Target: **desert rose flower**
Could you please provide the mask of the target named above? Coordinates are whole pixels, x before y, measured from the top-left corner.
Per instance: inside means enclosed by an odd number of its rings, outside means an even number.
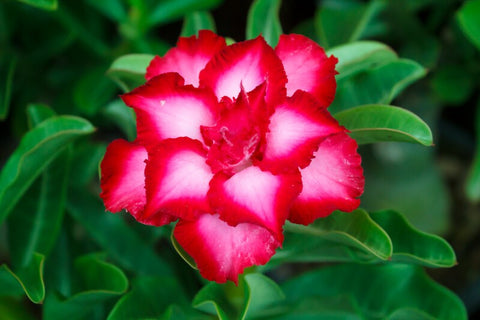
[[[310,39],[300,35],[282,35],[274,50],[260,37],[227,46],[223,38],[209,31],[200,31],[198,37],[180,38],[176,46],[161,57],[155,57],[146,70],[146,84],[122,96],[123,101],[135,110],[137,118],[137,137],[135,141],[115,140],[109,145],[101,165],[101,196],[108,211],[115,212],[125,209],[141,223],[160,226],[176,221],[174,235],[177,241],[195,261],[201,274],[207,279],[219,282],[235,281],[247,266],[265,264],[282,244],[285,220],[306,225],[337,210],[350,211],[358,207],[364,184],[364,180],[356,143],[326,110],[335,97],[335,57],[327,57],[323,49]]]

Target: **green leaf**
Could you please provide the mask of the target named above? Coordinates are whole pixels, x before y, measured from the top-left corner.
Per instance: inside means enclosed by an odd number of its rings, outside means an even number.
[[[480,13],[480,0],[472,0],[470,1],[466,1],[457,13],[457,18],[461,27],[463,31],[469,38],[474,45],[480,50],[480,23],[479,19]]]
[[[56,10],[58,6],[58,4],[57,0],[16,0],[25,3],[29,5],[33,6],[46,10]]]
[[[117,267],[107,262],[103,261],[103,256],[98,254],[90,254],[76,259],[74,264],[77,288],[76,293],[72,296],[64,299],[57,294],[52,293],[47,296],[43,310],[43,318],[52,320],[69,318],[74,319],[81,319],[88,318],[88,314],[104,303],[124,293],[128,287],[128,280],[124,273]]]
[[[69,181],[71,186],[77,188],[84,186],[86,186],[94,180],[98,182],[99,165],[105,153],[107,146],[105,142],[81,141],[75,144],[70,173],[70,177]]]
[[[262,313],[267,313],[270,306],[278,304],[285,299],[285,295],[279,286],[271,279],[259,273],[245,274],[246,291],[245,296],[246,294],[245,304],[241,318],[242,320],[257,317],[262,318]]]
[[[212,314],[217,315],[219,320],[224,320],[235,319],[234,315],[236,314],[234,306],[230,302],[227,298],[225,294],[225,286],[234,286],[231,282],[222,285],[214,282],[210,282],[199,291],[194,298],[192,303],[193,307],[204,312]]]
[[[398,320],[400,315],[414,315],[425,314],[436,319],[453,319],[458,320],[467,319],[466,311],[460,299],[447,289],[430,279],[425,273],[421,267],[401,264],[376,265],[347,264],[328,267],[316,270],[291,279],[281,286],[287,297],[286,301],[293,306],[300,304],[306,299],[316,299],[318,305],[322,305],[325,299],[345,295],[352,297],[360,312],[350,316],[359,316],[363,319],[383,319],[391,317]],[[339,303],[340,311],[345,311]]]
[[[304,235],[303,240],[307,247],[316,247],[313,243],[319,239],[321,242],[327,240],[327,241],[347,246],[358,249],[366,256],[370,259],[375,259],[386,260],[390,258],[393,252],[393,248],[392,243],[388,235],[375,221],[371,219],[367,212],[361,209],[358,209],[350,213],[337,211],[325,218],[318,219],[310,225],[306,226],[289,223],[285,226],[285,230],[299,234]],[[280,257],[287,255],[295,256],[296,247],[291,247],[285,244],[284,249],[278,250]]]
[[[0,91],[0,120],[4,120],[7,118],[9,110],[12,90],[13,80],[14,75],[16,67],[17,60],[18,59],[14,58],[10,61],[5,81],[5,86],[3,91],[4,92]]]
[[[90,116],[94,115],[110,101],[114,98],[116,90],[116,86],[106,77],[104,68],[94,68],[84,72],[74,87],[73,96],[76,107],[81,113]]]
[[[216,33],[215,23],[213,17],[209,12],[205,11],[197,11],[186,14],[184,20],[181,33],[181,36],[186,37],[197,35],[199,30],[210,30]]]
[[[354,76],[338,81],[336,97],[329,109],[333,113],[339,112],[355,106],[367,104],[390,104],[395,97],[409,85],[424,76],[426,72],[424,68],[416,62],[404,59],[400,59],[391,61],[363,72],[359,73]]]
[[[431,85],[436,97],[446,104],[459,105],[464,104],[471,95],[474,89],[475,81],[472,75],[468,71],[467,67],[460,65],[446,65],[438,68],[433,75],[433,79],[431,81]]]
[[[100,1],[94,0],[87,0],[88,4],[96,9],[100,12],[105,16],[116,22],[121,23],[127,20],[128,16],[124,3],[124,1],[120,0],[104,0]]]
[[[16,280],[28,297],[33,303],[42,303],[45,296],[45,287],[43,277],[43,268],[45,257],[35,252],[30,260],[29,264],[13,272],[6,264],[0,265],[0,279],[3,280],[2,286],[6,284],[8,288],[13,289],[12,293],[14,293],[18,290],[11,280],[8,280],[8,273]]]
[[[129,141],[135,140],[136,136],[136,121],[135,114],[132,108],[126,106],[123,100],[117,99],[108,104],[102,111],[103,115],[104,115],[114,123],[125,135]]]
[[[9,297],[0,297],[0,315],[2,315],[2,319],[28,320],[34,320],[38,318],[33,315],[31,311],[26,309],[24,301]]]
[[[120,86],[120,88],[126,92],[131,90],[136,87],[145,83],[145,76],[146,70],[151,61],[154,57],[154,55],[146,54],[130,54],[119,57],[115,60],[107,71],[107,75]]]
[[[326,48],[332,47],[349,42],[355,41],[364,37],[377,35],[383,28],[376,23],[377,16],[382,11],[385,6],[384,2],[380,0],[375,0],[365,4],[358,1],[337,1],[324,1],[317,11],[315,17],[315,22],[317,33],[320,39],[320,44]]]
[[[274,47],[277,45],[279,38],[282,33],[282,29],[279,18],[279,13],[281,2],[281,0],[255,0],[250,7],[247,19],[246,35],[246,39],[253,39],[260,35],[262,35],[270,46]]]
[[[353,262],[370,263],[393,262],[405,262],[432,267],[450,267],[456,264],[455,253],[448,243],[438,236],[420,231],[412,226],[402,215],[394,211],[382,211],[368,214],[363,210],[359,209],[351,213],[336,212],[331,215],[342,217],[337,219],[336,224],[348,226],[351,230],[348,235],[343,235],[343,239],[336,237],[329,233],[341,233],[337,231],[326,231],[325,224],[333,224],[331,216],[316,221],[313,226],[307,227],[289,224],[285,226],[286,232],[283,248],[278,250],[271,260],[263,269],[269,269],[282,263],[293,262]],[[356,240],[351,234],[363,235],[363,239],[358,236]],[[385,248],[391,249],[390,253]],[[379,255],[382,249],[384,253]]]
[[[456,260],[455,253],[450,245],[443,239],[439,236],[423,232],[413,227],[402,215],[395,211],[391,210],[386,210],[370,213],[370,217],[387,232],[393,243],[393,254],[390,261],[414,264],[418,264],[430,267],[451,267],[456,265]]]
[[[172,275],[173,271],[170,266],[157,255],[152,248],[139,237],[125,222],[120,215],[116,215],[106,212],[102,202],[96,197],[83,190],[78,190],[72,187],[67,199],[67,207],[68,211],[78,222],[82,224],[89,234],[109,255],[125,268],[139,274],[156,275],[154,274]]]
[[[176,279],[169,277],[139,277],[133,280],[132,286],[132,290],[123,296],[115,305],[108,316],[108,320],[151,319],[157,319],[166,313],[169,306],[173,304],[181,305],[184,310],[188,308],[189,302],[185,293]]]
[[[433,146],[433,140],[432,133],[429,127],[423,120],[413,113],[405,109],[387,105],[365,105],[352,108],[335,114],[335,118],[350,131],[350,135],[360,144],[372,143],[386,141],[393,141],[417,143],[427,146]]]
[[[32,183],[55,157],[59,155],[67,145],[79,137],[93,132],[94,128],[89,122],[81,118],[70,116],[58,116],[46,120],[25,134],[18,147],[10,157],[0,173],[0,209],[0,222],[4,220],[16,203]]]
[[[68,184],[68,176],[71,154],[71,150],[68,148],[61,153],[44,171],[41,176],[26,193],[23,200],[18,203],[8,218],[8,237],[12,263],[15,266],[26,266],[35,251],[47,256],[52,248],[58,236],[62,224],[66,198],[66,191]]]
[[[175,0],[162,0],[164,1],[155,2],[158,4],[149,13],[147,20],[147,25],[151,27],[158,24],[165,24],[173,21],[182,17],[187,13],[196,11],[213,9],[223,1],[219,0],[185,0],[181,1]]]
[[[372,41],[358,41],[335,47],[327,51],[327,55],[332,55],[338,58],[338,62],[336,66],[336,71],[339,73],[336,77],[337,81],[367,70],[371,69],[375,67],[398,59],[397,54],[389,47],[383,43]]]
[[[177,241],[174,236],[173,230],[173,228],[170,236],[170,240],[173,246],[176,251],[185,262],[192,268],[196,270],[198,270],[198,268],[195,261],[194,260],[183,248]]]
[[[46,105],[40,104],[31,104],[27,106],[28,125],[31,130],[33,128],[43,121],[56,115],[55,111]]]

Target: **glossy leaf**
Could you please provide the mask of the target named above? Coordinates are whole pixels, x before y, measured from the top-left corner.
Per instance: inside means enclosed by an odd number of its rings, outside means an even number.
[[[285,299],[285,295],[278,285],[271,279],[259,273],[245,274],[246,293],[245,304],[241,318],[242,320],[257,317],[262,317],[262,313],[266,311],[270,306],[278,304]]]
[[[199,30],[211,30],[214,32],[216,32],[215,22],[212,16],[209,12],[205,11],[197,11],[186,14],[182,27],[181,36],[186,37],[197,35]]]
[[[368,36],[372,36],[378,33],[378,25],[375,20],[384,7],[384,3],[379,0],[375,0],[365,4],[354,1],[324,1],[317,11],[315,17],[315,24],[317,33],[320,39],[320,44],[326,48],[332,47],[357,40]]]
[[[45,10],[56,10],[58,6],[58,4],[57,0],[16,0]]]
[[[125,135],[129,141],[133,141],[136,136],[136,121],[135,114],[132,108],[127,107],[119,98],[109,103],[102,111],[103,115],[113,122]]]
[[[154,55],[146,54],[129,54],[120,57],[115,60],[107,71],[107,75],[118,84],[120,88],[126,92],[131,90],[136,87],[144,83],[145,83],[145,77],[146,69],[151,61],[154,57]]]
[[[421,144],[427,146],[433,146],[433,141],[432,132],[427,124],[419,117],[413,113],[405,109],[387,105],[365,105],[352,108],[335,114],[335,118],[350,131],[350,136],[360,144],[390,141],[408,142]]]
[[[13,58],[8,65],[8,68],[5,77],[4,87],[0,89],[0,120],[4,120],[7,118],[9,110],[12,90],[14,74],[16,69],[17,59]],[[0,76],[4,77],[2,73]]]
[[[202,10],[206,10],[213,9],[221,3],[221,0],[185,0],[181,1],[175,0],[164,0],[166,1],[156,2],[158,4],[152,9],[147,18],[147,25],[152,26],[159,24],[165,24],[173,21],[182,17],[187,13]]]
[[[16,203],[32,183],[54,158],[60,154],[66,146],[77,138],[93,132],[94,128],[89,122],[81,118],[70,116],[58,116],[46,120],[25,134],[18,147],[10,157],[0,173],[0,209],[0,222],[4,220]]]
[[[351,247],[358,249],[371,258],[375,257],[381,260],[386,260],[390,258],[393,252],[393,248],[392,243],[388,235],[375,221],[371,219],[367,212],[361,209],[358,209],[350,213],[346,213],[337,211],[325,218],[317,219],[313,224],[306,226],[288,223],[285,227],[287,231],[303,235],[305,236],[303,240],[307,246],[318,239]],[[284,255],[286,250],[292,250],[289,255],[295,255],[295,247],[289,248],[286,243],[283,249],[278,251]]]
[[[173,273],[170,266],[157,255],[150,246],[141,239],[125,222],[120,215],[115,215],[106,211],[98,196],[91,195],[87,192],[71,188],[71,192],[68,194],[67,203],[68,212],[84,227],[95,242],[123,267],[138,274],[159,275],[172,275]]]
[[[390,317],[398,319],[398,315],[408,315],[409,320],[412,315],[426,314],[435,319],[453,319],[458,320],[467,319],[465,308],[459,298],[449,290],[430,279],[420,267],[416,266],[401,264],[373,265],[349,264],[332,266],[316,270],[291,279],[281,286],[286,295],[288,303],[294,306],[300,304],[306,299],[315,299],[320,306],[326,298],[338,297],[340,295],[347,295],[353,298],[354,304],[358,306],[360,314],[352,314],[351,317],[359,316],[363,319],[379,318],[386,319]],[[286,319],[280,317],[275,319]],[[350,304],[347,299],[346,304]]]
[[[32,129],[43,121],[56,115],[55,111],[48,106],[43,104],[30,104],[29,106],[28,104],[26,111],[27,111],[28,121],[29,128]]]
[[[8,277],[8,273],[14,278],[21,287],[29,299],[34,303],[42,303],[45,296],[45,286],[43,278],[43,268],[45,257],[39,253],[34,253],[32,258],[29,261],[28,265],[13,271],[5,264],[0,266],[0,281],[3,280],[0,284],[5,285],[13,290],[12,292],[14,295],[18,288]]]
[[[58,319],[75,318],[77,319],[88,318],[88,314],[101,304],[114,298],[125,292],[128,287],[128,280],[124,273],[117,267],[104,261],[102,255],[94,254],[90,254],[76,259],[74,265],[77,285],[76,292],[72,297],[65,298],[53,293],[47,296],[43,310],[43,318],[55,320]]]
[[[68,178],[69,166],[71,155],[71,149],[67,148],[49,164],[40,177],[29,189],[25,194],[24,199],[18,203],[7,220],[9,246],[13,266],[24,266],[28,263],[34,252],[42,253],[47,256],[54,244],[58,236],[62,223],[65,208],[66,192],[68,184]]]
[[[270,46],[274,47],[278,44],[279,37],[282,33],[282,29],[279,18],[279,13],[281,2],[281,0],[255,0],[250,7],[247,19],[246,35],[246,39],[253,39],[260,35],[262,35]]]
[[[395,211],[391,210],[385,210],[376,212],[370,214],[371,218],[387,232],[393,243],[393,254],[390,261],[424,265],[430,267],[451,267],[456,265],[456,260],[455,253],[450,245],[443,239],[439,236],[423,232],[413,227],[402,215]]]
[[[469,1],[466,1],[457,13],[457,18],[461,27],[464,32],[475,46],[480,50],[480,23],[479,19],[480,13],[480,0],[473,0]]]
[[[119,299],[111,311],[108,316],[108,320],[151,319],[156,319],[168,312],[168,307],[173,304],[182,305],[182,309],[187,309],[189,302],[185,293],[180,285],[175,278],[167,277],[141,277],[134,279],[132,286],[132,290]]]
[[[230,282],[225,284],[221,284],[210,282],[199,291],[194,298],[192,303],[193,307],[201,311],[217,316],[219,320],[224,320],[235,319],[235,311],[234,307],[228,300],[225,294],[225,286],[235,286]]]
[[[354,231],[349,231],[350,235],[344,235],[342,240],[333,237],[331,233],[340,231],[326,231],[324,225],[334,225],[330,217],[316,221],[313,227],[305,227],[290,224],[286,226],[286,233],[283,248],[278,251],[264,269],[268,269],[282,263],[291,262],[359,262],[364,263],[401,262],[422,265],[430,267],[452,267],[457,263],[454,251],[448,243],[438,236],[420,231],[414,227],[400,214],[394,211],[381,211],[369,214],[360,209],[350,213],[334,213],[333,215],[344,215],[334,223],[340,225],[348,225]],[[354,239],[352,234],[362,234],[365,232],[363,240]],[[383,248],[392,248],[388,255],[386,251],[383,255],[378,254]],[[370,225],[371,230],[367,231],[369,229],[364,225]]]
[[[336,70],[338,74],[336,77],[337,81],[363,71],[367,70],[394,60],[398,59],[397,54],[389,47],[383,43],[372,41],[357,41],[354,42],[338,46],[331,49],[327,52],[327,55],[332,55],[338,58],[338,62],[336,66]]]
[[[337,86],[337,93],[335,99],[329,108],[331,112],[336,113],[358,105],[371,104],[388,104],[402,91],[409,85],[424,76],[426,72],[424,68],[416,62],[404,59],[398,59],[370,69],[367,71],[359,73],[352,77],[338,81]]]

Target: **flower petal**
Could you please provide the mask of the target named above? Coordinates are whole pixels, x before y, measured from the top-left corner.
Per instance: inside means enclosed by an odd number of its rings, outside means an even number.
[[[215,55],[200,74],[200,85],[212,88],[218,98],[220,99],[225,96],[234,99],[239,95],[242,85],[246,92],[249,92],[266,81],[266,101],[270,104],[274,104],[285,96],[285,90],[286,76],[281,62],[273,50],[265,41],[261,36],[255,39],[237,43],[227,47]]]
[[[297,197],[301,189],[301,178],[298,172],[289,174],[275,175],[267,171],[262,171],[259,167],[251,166],[230,177],[221,172],[216,174],[210,183],[209,200],[216,213],[219,213],[221,218],[230,224],[235,225],[246,222],[260,225],[271,231],[279,241],[283,241],[282,227],[288,215],[289,210],[293,200]]]
[[[199,73],[204,68],[207,63],[215,54],[226,46],[225,39],[208,30],[200,30],[198,36],[184,37],[178,39],[177,46],[171,49],[162,57],[156,56],[147,68],[146,79],[148,80],[163,73],[176,72],[180,74],[185,80],[186,84],[190,84],[197,87],[199,83]]]
[[[293,222],[306,225],[312,223],[315,219],[327,216],[335,210],[340,210],[348,212],[357,208],[360,202],[358,198],[363,193],[364,183],[363,170],[361,166],[361,158],[357,151],[357,143],[345,133],[341,133],[331,136],[324,140],[320,145],[318,150],[309,166],[301,170],[303,186],[302,191],[293,204],[290,215],[289,220]]]
[[[102,191],[100,195],[104,202],[106,209],[112,212],[118,212],[125,209],[131,213],[135,218],[142,214],[146,200],[145,185],[145,161],[147,158],[147,152],[143,146],[120,139],[113,141],[107,148],[105,155],[101,163],[101,187]]]
[[[267,263],[281,243],[266,229],[258,225],[247,223],[242,223],[235,226],[231,226],[219,219],[218,215],[203,214],[195,221],[188,221],[180,220],[177,224],[174,230],[174,235],[177,241],[184,249],[195,261],[202,276],[209,280],[222,283],[230,280],[236,283],[238,282],[238,275],[242,273],[245,268],[255,265],[262,265]]]
[[[147,203],[143,217],[144,221],[161,221],[165,215],[185,219],[194,219],[199,211],[206,212],[210,211],[207,196],[207,192],[209,188],[209,183],[213,176],[209,166],[205,163],[206,152],[199,141],[186,138],[179,138],[175,139],[169,139],[162,142],[149,152],[149,156],[145,170]]]
[[[275,173],[290,170],[297,170],[298,167],[303,168],[309,164],[313,156],[313,152],[317,149],[320,142],[329,135],[345,131],[345,129],[330,115],[326,109],[320,108],[317,101],[308,93],[301,91],[297,91],[291,98],[287,98],[285,102],[277,106],[274,113],[270,118],[269,131],[266,135],[266,141],[263,158],[259,165]]]
[[[334,56],[327,57],[323,48],[310,39],[304,36],[296,34],[281,35],[275,51],[278,56],[282,61],[288,79],[287,88],[287,96],[293,95],[296,90],[301,90],[306,91],[314,95],[319,101],[323,107],[329,106],[335,97],[336,85],[335,74],[336,76],[335,66],[338,61]]]
[[[127,105],[135,109],[137,116],[137,140],[148,148],[162,140],[168,138],[187,137],[202,141],[200,126],[204,125],[208,126],[213,125],[216,121],[218,110],[218,104],[216,98],[210,90],[206,89],[201,89],[183,85],[183,80],[178,74],[172,73],[168,73],[153,78],[144,85],[127,94],[122,95],[122,98]]]

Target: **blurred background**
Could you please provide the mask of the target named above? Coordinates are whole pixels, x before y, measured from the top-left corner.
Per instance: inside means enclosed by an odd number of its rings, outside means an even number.
[[[373,0],[369,1],[351,0],[310,1],[282,0],[279,12],[283,33],[302,33],[320,43],[326,50],[356,40],[377,40],[390,46],[400,57],[414,60],[427,71],[419,75],[405,75],[395,83],[398,92],[405,88],[399,96],[394,91],[389,97],[336,100],[330,109],[334,113],[356,104],[386,102],[409,109],[426,121],[434,131],[435,147],[428,147],[397,143],[363,146],[360,150],[364,161],[366,184],[361,206],[368,210],[395,209],[404,214],[419,229],[441,235],[451,243],[457,255],[458,265],[451,269],[427,270],[435,279],[459,294],[472,316],[480,315],[480,165],[479,147],[480,120],[478,116],[480,73],[480,40],[470,36],[464,22],[470,12],[480,13],[478,1],[471,1],[477,7],[467,12],[464,0]],[[214,0],[182,1],[134,0],[77,0],[59,0],[57,10],[47,10],[53,1],[28,1],[0,0],[0,104],[11,106],[0,125],[0,164],[4,163],[28,128],[26,109],[31,103],[48,105],[58,113],[79,115],[86,118],[99,128],[94,135],[95,153],[100,158],[107,143],[120,136],[129,136],[128,132],[121,131],[113,119],[116,111],[113,105],[122,92],[106,72],[115,59],[128,53],[146,53],[162,55],[174,44],[179,36],[188,32],[183,19],[185,14],[194,16],[199,10],[209,10],[218,34],[239,41],[245,39],[246,17],[252,1]],[[0,243],[0,261],[5,261],[5,250],[3,239]],[[97,180],[92,181],[89,188],[98,189]],[[43,9],[28,3],[45,4]]]

